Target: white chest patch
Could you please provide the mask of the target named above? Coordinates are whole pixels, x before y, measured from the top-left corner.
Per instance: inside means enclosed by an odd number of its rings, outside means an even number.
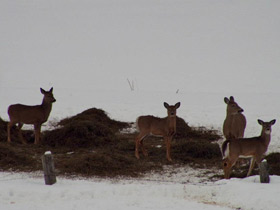
[[[271,131],[265,131],[265,134],[270,135]]]

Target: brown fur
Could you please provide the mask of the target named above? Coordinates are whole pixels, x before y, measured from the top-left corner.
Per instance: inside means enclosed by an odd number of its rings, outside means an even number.
[[[232,140],[227,140],[223,143],[222,147],[222,151],[224,156],[223,165],[224,174],[226,179],[229,179],[231,170],[232,166],[233,167],[240,156],[251,157],[253,157],[252,158],[249,170],[247,174],[247,176],[249,176],[254,166],[255,162],[260,163],[264,154],[267,150],[271,137],[271,126],[275,124],[276,120],[273,120],[269,122],[263,122],[262,120],[258,120],[258,123],[263,126],[262,127],[261,135],[256,137],[248,138],[244,138]],[[228,148],[229,149],[228,154],[224,154]]]
[[[242,114],[243,110],[234,100],[234,99],[231,95],[230,99],[229,99],[225,97],[224,100],[227,105],[227,112],[226,117],[224,121],[223,128],[223,133],[226,139],[234,139],[243,138],[244,136],[245,129],[246,125],[246,119],[244,115]]]
[[[144,155],[144,156],[148,156],[148,154],[144,147],[143,142],[144,138],[148,135],[162,136],[164,139],[166,143],[166,149],[167,147],[166,154],[168,161],[172,161],[170,154],[171,145],[171,141],[173,137],[176,132],[176,110],[180,107],[180,103],[179,102],[173,106],[171,106],[166,103],[164,103],[164,105],[167,110],[168,116],[165,118],[160,118],[149,115],[147,116],[140,116],[137,120],[137,125],[139,130],[139,134],[136,138],[135,155],[138,160],[139,158],[139,148],[140,146]]]
[[[18,104],[10,105],[8,109],[8,113],[10,120],[8,124],[7,133],[8,131],[8,138],[7,140],[10,144],[11,140],[11,134],[10,136],[11,128],[11,127],[17,123],[18,123],[19,132],[19,136],[21,140],[24,145],[26,143],[22,136],[21,129],[24,123],[25,124],[32,124],[34,125],[35,135],[35,144],[38,144],[40,140],[40,135],[41,125],[48,120],[48,118],[52,108],[52,103],[56,101],[52,93],[53,89],[52,87],[49,91],[46,91],[41,88],[41,92],[44,96],[43,100],[41,105],[30,106],[26,105]]]

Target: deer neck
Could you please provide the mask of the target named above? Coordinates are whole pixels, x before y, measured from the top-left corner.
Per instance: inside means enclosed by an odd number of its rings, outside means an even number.
[[[177,131],[176,130],[176,116],[171,116],[173,117],[168,116],[167,118],[167,122],[169,130]]]
[[[48,102],[47,101],[43,99],[41,106],[43,111],[46,118],[48,118],[49,115],[51,111],[52,107],[52,103]]]
[[[263,130],[260,137],[265,145],[268,146],[270,142],[271,138],[271,133],[267,133],[264,131]]]
[[[229,118],[231,118],[231,119],[239,115],[241,113],[237,113],[227,112],[226,116]]]

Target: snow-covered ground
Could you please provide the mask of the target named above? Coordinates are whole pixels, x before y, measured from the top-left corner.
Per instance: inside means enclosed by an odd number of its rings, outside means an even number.
[[[171,209],[177,210],[186,209],[219,209],[223,210],[230,209],[261,209],[278,210],[280,207],[279,200],[280,176],[271,176],[271,184],[260,184],[258,175],[243,179],[222,180],[214,182],[200,182],[199,178],[190,182],[182,182],[183,180],[187,181],[191,175],[199,177],[196,171],[189,169],[185,171],[185,180],[180,177],[168,177],[164,180],[152,180],[148,177],[137,180],[115,180],[93,179],[88,180],[59,178],[57,184],[50,186],[44,185],[42,175],[38,174],[10,173],[0,173],[0,209],[11,210],[15,210],[19,209],[23,210],[68,209],[74,210],[89,209],[104,209],[108,210],[117,208],[121,209],[138,210],[147,209],[151,210],[164,209],[168,210]]]
[[[272,137],[269,152],[280,151],[280,133],[278,116],[280,112],[280,58],[280,27],[280,2],[275,0],[234,0],[143,0],[139,1],[123,0],[0,0],[0,116],[8,121],[7,108],[12,103],[37,104],[43,99],[38,88],[48,89],[53,86],[56,100],[49,121],[55,121],[78,113],[88,108],[95,107],[104,109],[112,118],[125,121],[134,121],[139,115],[146,114],[165,116],[166,111],[162,104],[165,101],[171,104],[182,102],[177,114],[186,120],[190,125],[212,127],[221,131],[226,109],[223,98],[232,95],[243,109],[247,119],[246,137],[259,135],[261,127],[257,123],[258,118],[265,121],[276,119],[277,123],[273,126]],[[41,209],[112,209],[117,207],[121,209],[215,209],[239,208],[244,209],[280,209],[277,200],[280,194],[279,177],[271,177],[271,184],[258,184],[258,176],[242,179],[223,180],[208,184],[200,173],[187,168],[175,171],[176,177],[168,174],[151,174],[144,180],[69,180],[60,178],[57,184],[51,187],[43,185],[41,176],[30,174],[20,174],[0,173],[0,209],[20,209],[24,210]],[[127,79],[134,84],[135,90],[131,92]]]

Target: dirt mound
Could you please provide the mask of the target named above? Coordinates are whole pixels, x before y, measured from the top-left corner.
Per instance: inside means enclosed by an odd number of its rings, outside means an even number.
[[[66,156],[56,156],[56,166],[60,173],[64,175],[73,175],[88,176],[111,177],[117,177],[121,176],[130,177],[136,177],[146,172],[153,170],[158,170],[162,169],[161,163],[156,163],[145,161],[146,160],[139,161],[129,152],[123,152],[117,149],[109,148],[99,149],[90,151],[86,150],[76,151],[74,153],[70,153]]]
[[[185,120],[179,117],[177,117],[177,119],[176,123],[177,129],[175,138],[179,139],[183,138],[194,139],[206,139],[210,141],[215,141],[220,139],[221,137],[218,133],[218,131],[212,129],[208,129],[204,127],[194,128],[196,127],[190,127],[185,121]]]
[[[179,141],[175,143],[172,151],[176,154],[176,159],[184,162],[188,162],[189,158],[194,159],[210,159],[208,160],[215,159],[222,159],[221,152],[218,144],[216,143],[212,143],[206,140],[199,140],[201,141],[196,140],[184,141]]]
[[[96,176],[106,177],[127,176],[137,176],[150,171],[162,170],[162,166],[166,164],[171,164],[165,159],[166,152],[165,145],[162,138],[153,137],[149,137],[144,141],[150,157],[143,157],[141,153],[141,159],[137,160],[134,155],[136,133],[120,133],[119,131],[129,126],[130,123],[120,122],[110,119],[104,111],[96,108],[91,108],[81,113],[69,118],[64,119],[57,123],[55,129],[41,133],[43,145],[37,146],[32,144],[24,145],[19,144],[15,146],[16,141],[11,145],[4,143],[0,146],[1,154],[1,164],[7,166],[3,169],[20,170],[37,170],[41,169],[40,162],[41,155],[47,150],[51,150],[54,155],[56,167],[58,174],[69,175]],[[178,117],[177,120],[177,133],[172,144],[172,156],[175,163],[186,164],[193,163],[200,164],[201,161],[205,165],[205,159],[212,160],[220,158],[217,145],[211,143],[211,139],[218,139],[219,135],[212,131],[191,128],[183,119]],[[6,131],[7,123],[0,119],[1,140],[6,141]],[[33,141],[32,131],[23,131],[28,142]],[[18,139],[18,133],[15,126],[12,132],[14,140]]]
[[[18,139],[18,131],[15,126],[12,131],[12,144],[6,144],[7,134],[7,123],[0,118],[0,158],[1,170],[30,171],[42,170],[41,157],[45,151],[51,151],[54,156],[57,174],[75,176],[75,175],[86,176],[113,177],[123,176],[130,177],[140,176],[146,172],[163,170],[163,165],[192,165],[193,167],[210,168],[221,168],[221,155],[219,145],[214,141],[221,138],[217,131],[201,127],[197,128],[190,127],[182,118],[177,117],[177,133],[172,142],[171,155],[174,161],[171,163],[166,160],[166,147],[163,139],[156,137],[148,137],[143,141],[148,152],[149,156],[145,158],[140,152],[140,160],[137,160],[134,155],[136,133],[121,133],[120,130],[129,127],[130,123],[120,122],[110,119],[103,110],[93,108],[85,111],[72,117],[61,120],[53,130],[42,132],[42,139],[43,144],[38,146],[32,144],[22,145]],[[280,154],[277,153],[266,156],[271,169],[271,174],[276,174],[280,175],[278,164],[280,159]],[[28,142],[33,143],[34,140],[33,131],[22,131]],[[242,170],[242,173],[247,172],[247,168]],[[224,178],[220,173],[217,178]]]
[[[8,122],[4,121],[0,116],[0,142],[6,142],[7,140],[7,128]],[[11,138],[12,142],[21,143],[21,140],[19,138],[19,131],[17,127],[17,126],[14,125],[11,129]],[[25,140],[26,138],[27,142],[34,142],[34,132],[30,130],[22,130],[22,134]]]
[[[29,153],[27,146],[21,147],[23,146],[13,146],[9,144],[0,142],[0,160],[1,170],[5,171],[5,170],[26,171],[33,171],[41,169],[40,164],[40,159],[35,158],[36,154]]]
[[[65,126],[74,122],[80,122],[89,121],[96,124],[100,124],[109,128],[114,132],[115,132],[128,126],[128,123],[122,122],[117,121],[110,118],[108,116],[105,112],[106,111],[99,109],[95,108],[91,108],[87,110],[86,110],[81,113],[69,118],[64,119],[59,122],[58,125]]]
[[[7,122],[5,122],[0,116],[0,141],[6,141],[7,139]]]
[[[270,174],[279,175],[280,175],[280,153],[272,153],[268,155],[267,155],[265,159],[267,160],[269,166],[269,170]]]
[[[47,131],[44,133],[43,144],[54,147],[58,147],[81,148],[85,148],[95,146],[101,146],[109,144],[116,140],[117,138],[115,134],[120,130],[128,126],[128,123],[120,122],[110,119],[104,111],[96,108],[91,108],[75,116],[61,120],[58,124],[58,128],[51,131]]]

